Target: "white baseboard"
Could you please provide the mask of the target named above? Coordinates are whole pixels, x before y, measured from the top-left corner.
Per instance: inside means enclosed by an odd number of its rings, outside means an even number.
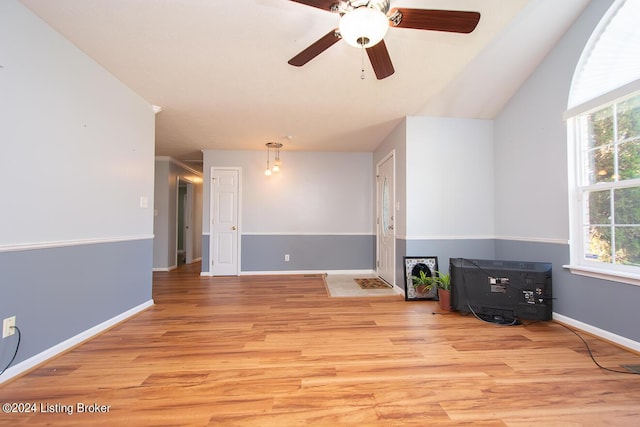
[[[343,275],[376,275],[376,270],[282,270],[280,271],[243,271],[238,274],[242,276],[259,275],[308,275],[323,274],[334,275],[338,274]],[[201,272],[200,276],[215,276],[209,272]]]
[[[614,334],[610,332],[593,326],[571,318],[557,313],[553,313],[553,319],[559,322],[576,328],[616,344],[632,351],[640,353],[640,342],[634,341],[624,337]]]
[[[154,301],[152,299],[95,326],[76,335],[66,340],[7,369],[0,379],[0,384],[35,367],[72,348],[125,320],[154,305]]]
[[[169,272],[173,270],[177,269],[177,265],[173,265],[175,266],[166,267],[152,268],[152,271],[155,272]]]
[[[287,271],[251,271],[241,272],[240,275],[285,275],[316,274],[339,275],[373,275],[377,273],[373,270],[291,270]]]

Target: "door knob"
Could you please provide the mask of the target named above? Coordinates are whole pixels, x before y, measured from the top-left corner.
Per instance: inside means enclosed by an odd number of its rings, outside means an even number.
[[[233,230],[237,230],[237,227],[236,226],[232,226],[231,230],[232,229]]]

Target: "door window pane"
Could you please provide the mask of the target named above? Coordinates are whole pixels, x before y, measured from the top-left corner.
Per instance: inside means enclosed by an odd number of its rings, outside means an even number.
[[[386,236],[389,228],[390,222],[390,212],[389,205],[390,201],[389,188],[389,184],[386,176],[383,181],[382,198],[382,235]]]

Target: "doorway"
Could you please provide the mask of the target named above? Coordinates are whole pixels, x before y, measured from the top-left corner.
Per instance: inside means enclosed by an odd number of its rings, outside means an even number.
[[[193,263],[193,229],[192,225],[193,219],[193,184],[178,177],[177,182],[176,221],[176,266]]]

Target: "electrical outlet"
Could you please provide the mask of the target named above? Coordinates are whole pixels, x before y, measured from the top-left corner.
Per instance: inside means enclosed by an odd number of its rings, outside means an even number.
[[[5,338],[14,335],[15,331],[14,327],[16,322],[16,318],[17,317],[14,316],[7,318],[6,317],[3,321],[3,331],[2,338]]]
[[[289,254],[285,254],[284,259],[285,262],[289,262],[290,260],[290,256]]]

